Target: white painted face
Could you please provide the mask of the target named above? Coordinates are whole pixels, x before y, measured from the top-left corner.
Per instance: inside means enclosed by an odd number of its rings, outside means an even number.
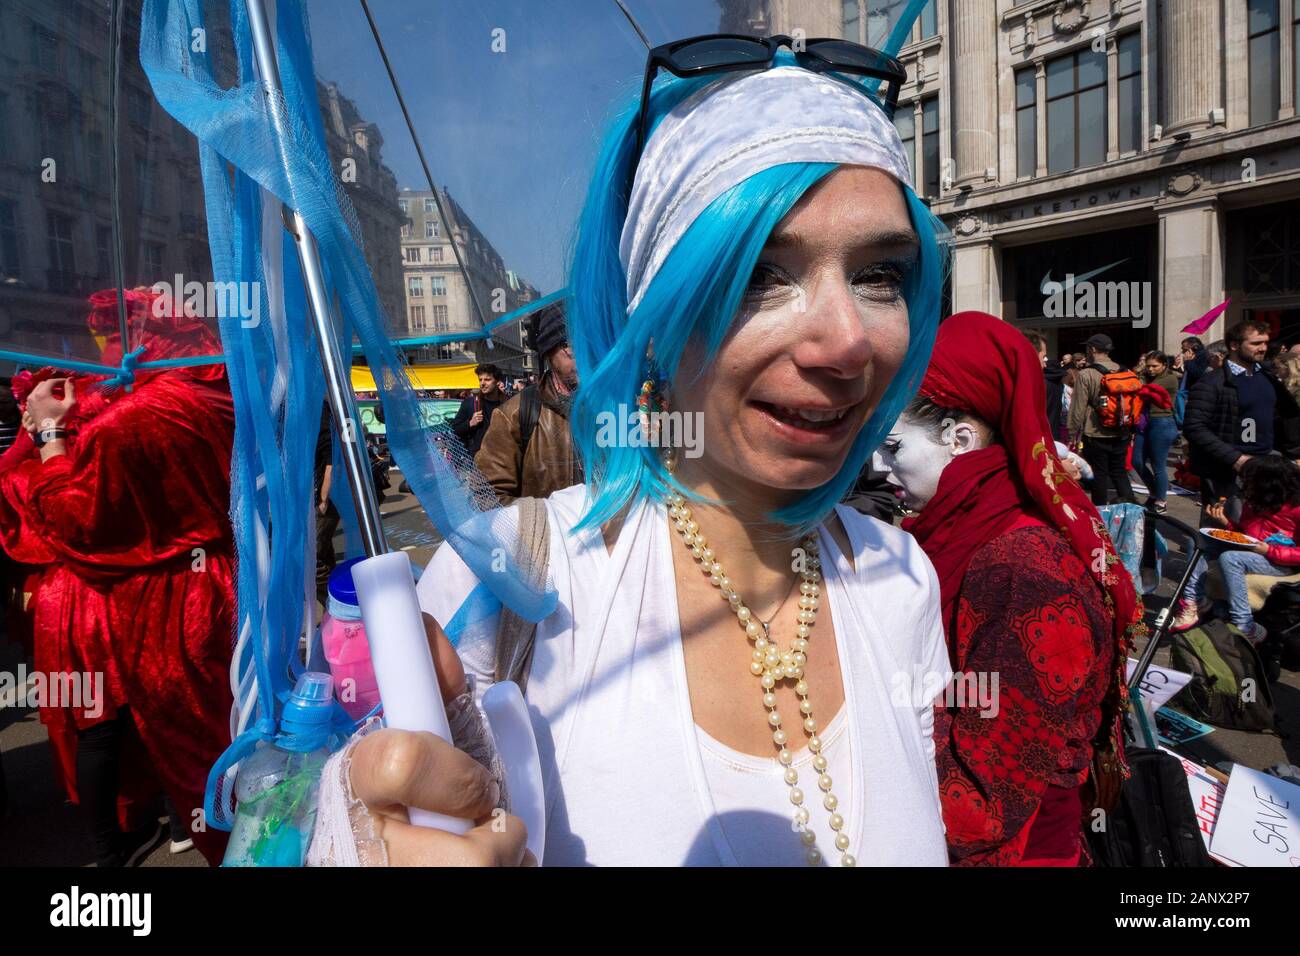
[[[957,455],[982,447],[983,442],[978,430],[968,422],[948,422],[937,435],[930,427],[903,416],[896,423],[879,450],[880,466],[889,471],[888,481],[903,490],[903,503],[912,511],[921,511],[934,497],[943,471]]]

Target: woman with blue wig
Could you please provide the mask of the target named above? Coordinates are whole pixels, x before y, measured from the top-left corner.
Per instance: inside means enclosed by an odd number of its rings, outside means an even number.
[[[508,614],[470,612],[482,585],[449,547],[440,548],[419,584],[452,721],[496,679],[521,677],[541,755],[547,810],[545,865],[947,865],[931,732],[933,699],[950,677],[935,572],[912,538],[838,504],[919,384],[934,339],[946,260],[937,223],[909,186],[906,152],[884,109],[862,84],[780,52],[753,69],[649,83],[642,117],[630,108],[605,139],[578,231],[571,274],[570,335],[581,381],[571,416],[588,483],[554,493],[541,508],[545,543],[538,560],[559,594],[558,610],[537,626],[531,642],[504,648]],[[504,795],[484,766],[430,736],[386,730],[370,734],[335,759],[353,816],[312,854],[318,862],[530,863],[518,821],[492,813]],[[465,837],[409,826],[404,806],[418,806],[480,821]],[[520,536],[536,538],[525,512],[516,513]]]

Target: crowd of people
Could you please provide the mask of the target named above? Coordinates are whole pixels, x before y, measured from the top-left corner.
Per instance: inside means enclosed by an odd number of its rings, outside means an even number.
[[[1167,510],[1169,455],[1182,436],[1207,518],[1259,537],[1260,549],[1208,552],[1234,589],[1247,573],[1281,573],[1300,559],[1300,412],[1296,363],[1269,363],[1269,329],[1249,319],[1228,328],[1222,348],[1188,338],[1178,356],[1149,351],[1126,367],[1104,333],[1052,364],[1045,339],[980,312],[939,318],[947,257],[940,224],[910,186],[908,153],[880,101],[903,72],[876,65],[877,96],[772,49],[737,72],[709,37],[692,40],[703,75],[652,84],[659,65],[650,60],[640,113],[630,109],[606,134],[576,236],[568,298],[531,318],[544,373],[511,395],[500,369],[486,364],[445,429],[514,516],[521,573],[555,588],[557,610],[534,624],[490,601],[466,554],[442,544],[417,585],[454,741],[369,724],[328,759],[309,862],[319,864],[1082,866],[1091,862],[1085,825],[1112,807],[1125,775],[1126,661],[1144,630],[1142,605],[1098,508],[1137,503],[1130,470],[1142,477],[1150,513]],[[229,467],[233,412],[223,366],[141,374],[129,392],[51,370],[14,383],[21,425],[0,463],[0,542],[20,571],[31,653],[42,671],[107,673],[108,703],[96,718],[56,703],[41,708],[69,797],[80,801],[100,865],[130,864],[159,839],[151,801],[165,791],[182,826],[199,806],[206,774],[229,739],[232,595]],[[497,812],[506,782],[478,707],[490,686],[507,679],[525,688],[545,789],[546,855],[532,858],[520,820]],[[630,405],[645,423],[667,411],[702,422],[700,455],[640,439],[612,440],[595,423]],[[156,322],[149,292],[127,295],[150,359],[219,350],[201,321]],[[322,417],[313,494],[323,536],[332,537],[329,421]],[[409,825],[408,807],[474,820],[464,836]],[[219,860],[222,835],[188,825],[173,838]],[[1178,609],[1180,627],[1199,619],[1202,567]],[[92,323],[111,334],[116,294],[93,299]],[[1233,620],[1256,641],[1258,630],[1233,591]],[[908,513],[898,526],[881,489]]]

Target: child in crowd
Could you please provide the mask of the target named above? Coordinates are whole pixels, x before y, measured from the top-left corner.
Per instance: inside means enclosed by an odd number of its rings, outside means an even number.
[[[1248,573],[1281,577],[1300,571],[1300,548],[1296,544],[1297,526],[1300,522],[1300,468],[1283,456],[1269,455],[1252,458],[1242,469],[1244,506],[1239,520],[1235,522],[1226,517],[1223,502],[1207,507],[1207,513],[1215,523],[1255,538],[1260,542],[1249,547],[1210,543],[1188,582],[1184,597],[1177,606],[1172,630],[1186,631],[1198,623],[1203,612],[1199,605],[1209,559],[1218,561],[1228,591],[1231,621],[1255,644],[1265,640],[1264,629],[1253,621],[1245,578]]]

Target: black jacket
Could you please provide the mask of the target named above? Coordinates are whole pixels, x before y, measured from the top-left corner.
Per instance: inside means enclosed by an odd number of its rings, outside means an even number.
[[[479,390],[475,390],[471,395],[463,400],[450,425],[470,456],[476,455],[488,430],[493,413],[507,399],[503,393],[498,392],[495,399],[489,399]],[[471,426],[469,422],[474,413],[481,409],[483,413],[483,419],[477,426]]]
[[[1066,369],[1050,363],[1044,369],[1044,375],[1046,391],[1046,413],[1054,438],[1059,441],[1067,441],[1068,434],[1064,420],[1063,409],[1063,394]]]
[[[1183,432],[1189,443],[1191,469],[1198,477],[1221,480],[1232,478],[1234,462],[1241,456],[1243,424],[1240,419],[1238,391],[1232,374],[1225,363],[1223,367],[1205,372],[1189,393],[1184,416]],[[1276,397],[1274,420],[1274,450],[1294,459],[1300,456],[1300,407],[1271,371],[1262,367],[1253,374],[1262,374],[1272,384]]]

